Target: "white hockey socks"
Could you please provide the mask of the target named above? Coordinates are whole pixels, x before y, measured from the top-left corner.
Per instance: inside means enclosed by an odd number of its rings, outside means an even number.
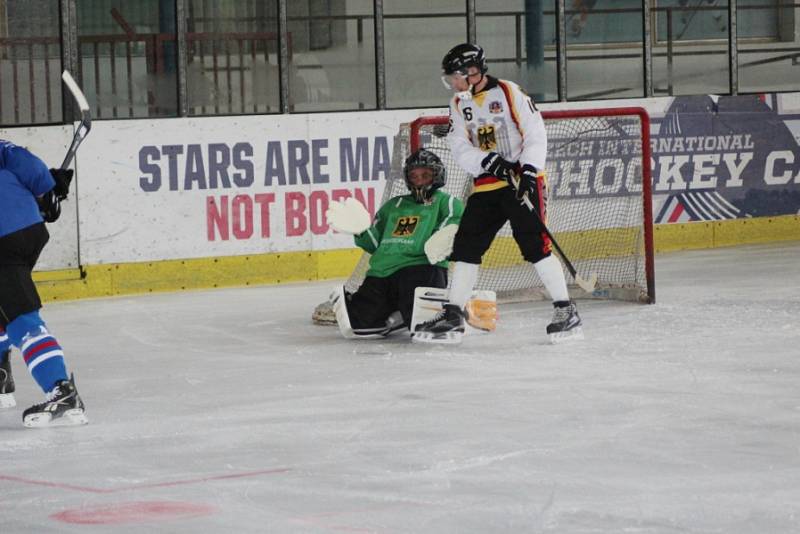
[[[462,262],[454,262],[454,267],[451,285],[449,292],[449,302],[457,305],[463,310],[472,293],[473,288],[477,280],[479,271],[479,265]]]
[[[555,255],[551,255],[533,264],[537,272],[553,302],[564,301],[569,301],[569,295],[562,265]]]

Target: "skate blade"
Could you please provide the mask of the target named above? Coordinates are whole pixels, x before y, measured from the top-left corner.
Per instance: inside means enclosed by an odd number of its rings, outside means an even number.
[[[62,416],[52,420],[51,414],[32,414],[25,418],[23,422],[24,426],[30,428],[39,428],[65,426],[75,426],[88,424],[88,419],[85,415],[84,411],[80,409],[67,410]]]
[[[558,332],[549,334],[551,344],[557,344],[574,341],[580,340],[584,339],[584,334],[582,328],[579,326],[565,332]]]
[[[423,343],[446,344],[459,344],[462,342],[463,332],[449,332],[436,334],[428,332],[414,332],[412,338],[412,342]]]
[[[0,394],[0,409],[12,408],[16,406],[16,401],[14,395],[11,393],[4,394]]]

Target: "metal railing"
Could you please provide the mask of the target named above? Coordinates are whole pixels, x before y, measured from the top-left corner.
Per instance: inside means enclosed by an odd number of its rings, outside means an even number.
[[[61,122],[63,118],[59,73],[62,65],[82,73],[98,118],[280,112],[290,112],[291,108],[287,70],[325,69],[324,65],[299,65],[292,60],[292,36],[287,30],[288,22],[306,22],[310,26],[316,22],[355,21],[357,43],[364,42],[364,24],[375,24],[375,78],[378,109],[386,108],[385,86],[381,82],[386,63],[383,54],[383,24],[384,20],[465,17],[474,37],[476,21],[500,17],[510,18],[512,22],[504,27],[512,28],[513,55],[492,58],[492,63],[512,63],[521,68],[527,62],[524,35],[525,11],[491,11],[476,13],[474,0],[466,0],[467,10],[457,13],[383,14],[383,0],[373,0],[374,14],[287,17],[285,0],[279,0],[278,18],[258,19],[261,24],[277,24],[279,32],[210,33],[181,30],[177,33],[136,33],[118,15],[116,19],[125,32],[119,35],[76,36],[73,17],[64,17],[75,5],[73,0],[62,0],[62,37],[22,38],[0,38],[0,124],[16,124]],[[761,49],[755,41],[737,38],[723,50],[724,40],[715,41],[719,49],[706,49],[709,41],[687,45],[675,31],[673,19],[681,12],[715,11],[728,14],[728,37],[737,37],[735,15],[737,11],[772,9],[796,9],[800,4],[777,2],[771,5],[719,6],[648,7],[628,9],[594,9],[590,11],[567,9],[565,0],[557,0],[556,9],[543,11],[540,15],[553,22],[553,42],[544,43],[544,62],[556,63],[559,100],[567,100],[566,62],[605,62],[616,60],[642,60],[645,76],[652,76],[653,60],[666,59],[666,73],[661,76],[659,89],[644,81],[641,87],[608,87],[577,98],[614,97],[641,89],[641,97],[673,93],[681,76],[676,73],[676,61],[683,56],[727,56],[727,69],[730,75],[729,94],[738,93],[738,69],[784,61],[798,62],[800,47],[793,41],[779,48]],[[567,21],[577,16],[636,14],[649,17],[649,25],[642,24],[641,41],[609,43],[568,43]],[[188,70],[197,69],[209,86],[207,98],[192,98],[194,87],[185,88]],[[176,0],[178,17],[185,15],[186,0]],[[268,77],[271,94],[264,99],[263,75]],[[164,97],[164,87],[173,87],[174,96]],[[739,61],[738,54],[754,56],[751,61]],[[361,101],[356,109],[369,108]],[[258,79],[257,66],[264,71]],[[739,48],[739,43],[754,45]]]

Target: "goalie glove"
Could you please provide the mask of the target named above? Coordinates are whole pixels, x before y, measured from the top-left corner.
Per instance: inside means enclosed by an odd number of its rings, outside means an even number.
[[[451,224],[442,228],[433,234],[426,242],[424,246],[424,250],[430,263],[434,265],[448,258],[452,251],[454,238],[458,228],[456,224]]]
[[[509,180],[510,174],[515,168],[515,164],[506,160],[497,153],[495,152],[491,152],[481,161],[481,166],[487,173],[504,180]]]
[[[333,201],[326,213],[326,217],[329,225],[338,232],[355,235],[360,234],[369,228],[371,224],[371,219],[369,213],[366,209],[359,201],[352,197],[349,197],[343,201]]]

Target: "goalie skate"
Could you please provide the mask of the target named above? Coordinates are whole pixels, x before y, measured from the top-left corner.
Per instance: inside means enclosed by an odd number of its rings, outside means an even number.
[[[16,406],[16,402],[13,394],[15,390],[15,385],[11,371],[10,358],[10,351],[4,351],[0,356],[0,408],[11,408]]]
[[[48,394],[45,402],[32,406],[23,412],[23,426],[37,428],[55,426],[67,426],[88,424],[84,411],[84,405],[75,387],[73,376],[68,380],[63,380],[57,383],[53,390]]]
[[[551,343],[556,344],[568,341],[584,339],[581,320],[578,314],[576,305],[572,302],[562,302],[554,303],[554,314],[551,322],[547,327],[547,331]]]

